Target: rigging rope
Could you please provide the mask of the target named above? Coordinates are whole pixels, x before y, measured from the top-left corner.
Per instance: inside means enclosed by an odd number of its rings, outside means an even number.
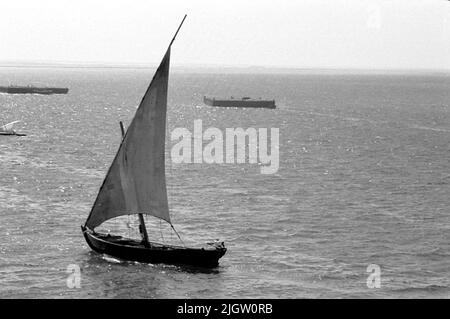
[[[170,222],[171,227],[174,231],[185,248],[185,245],[180,236],[172,224]]]
[[[159,227],[160,233],[162,240],[163,244],[164,242],[164,238],[161,227],[161,220],[159,220]]]

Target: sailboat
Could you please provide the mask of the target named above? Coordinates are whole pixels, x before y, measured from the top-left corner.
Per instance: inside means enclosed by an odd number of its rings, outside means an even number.
[[[223,242],[217,241],[207,243],[202,247],[191,247],[164,244],[149,241],[144,215],[149,215],[169,223],[172,229],[179,236],[171,222],[168,205],[165,172],[165,143],[167,100],[169,70],[171,47],[187,15],[185,15],[169,45],[167,50],[126,132],[121,124],[123,137],[120,146],[108,171],[86,222],[81,227],[84,237],[91,249],[99,253],[106,254],[120,259],[148,263],[178,264],[211,268],[216,267],[220,258],[224,255],[227,250]],[[138,240],[104,233],[96,232],[95,228],[110,219],[125,215],[137,215],[139,219],[139,227],[142,240]]]
[[[4,125],[0,127],[0,135],[9,135],[22,136],[26,136],[26,134],[18,133],[13,129],[13,128],[15,124],[20,122],[20,120],[17,120]]]

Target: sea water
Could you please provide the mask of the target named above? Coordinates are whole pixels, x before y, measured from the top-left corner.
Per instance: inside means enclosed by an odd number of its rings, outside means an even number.
[[[68,95],[0,95],[1,124],[22,120],[15,129],[26,137],[0,136],[0,298],[251,298],[450,297],[450,76],[442,73],[367,73],[229,74],[171,73],[169,83],[166,168],[168,193],[172,222],[187,245],[218,239],[225,241],[228,251],[216,269],[206,270],[175,266],[126,262],[92,252],[85,242],[80,229],[88,215],[107,170],[120,143],[119,121],[129,124],[155,70],[145,69],[91,69],[1,68],[0,73],[3,83],[46,85],[69,87]],[[258,164],[173,163],[170,158],[171,132],[180,126],[193,131],[195,120],[201,120],[205,128],[279,128],[279,170],[273,174],[262,174]],[[277,109],[213,108],[202,103],[203,96],[246,96],[276,99]],[[163,223],[150,221],[149,234],[156,240],[176,243],[178,239]],[[116,228],[136,236],[136,217],[123,217]],[[377,276],[378,284],[373,284],[373,275]]]

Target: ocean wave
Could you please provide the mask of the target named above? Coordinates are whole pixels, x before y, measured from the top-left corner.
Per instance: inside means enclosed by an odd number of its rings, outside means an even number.
[[[426,251],[415,253],[416,256],[425,257],[450,257],[450,253],[444,251],[442,248],[438,247],[437,248]]]
[[[417,286],[413,287],[409,287],[393,289],[392,291],[396,292],[397,293],[424,292],[428,293],[433,292],[440,292],[449,291],[450,287],[448,285],[428,284],[430,285]]]
[[[416,125],[412,125],[411,128],[422,130],[427,130],[431,131],[438,132],[450,133],[450,131],[449,129],[439,128],[424,126]]]

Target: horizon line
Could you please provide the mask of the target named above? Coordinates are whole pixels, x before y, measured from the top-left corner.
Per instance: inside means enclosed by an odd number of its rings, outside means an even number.
[[[377,72],[381,71],[394,72],[436,72],[445,73],[450,72],[450,68],[436,68],[414,67],[369,67],[341,66],[287,66],[265,65],[237,65],[198,63],[179,63],[172,66],[173,69],[204,69],[208,70],[215,69],[233,70],[282,71],[362,71]],[[145,62],[126,62],[122,63],[118,62],[86,61],[49,61],[13,60],[0,61],[0,68],[80,68],[93,69],[97,68],[112,69],[153,69],[157,67],[159,63]]]

